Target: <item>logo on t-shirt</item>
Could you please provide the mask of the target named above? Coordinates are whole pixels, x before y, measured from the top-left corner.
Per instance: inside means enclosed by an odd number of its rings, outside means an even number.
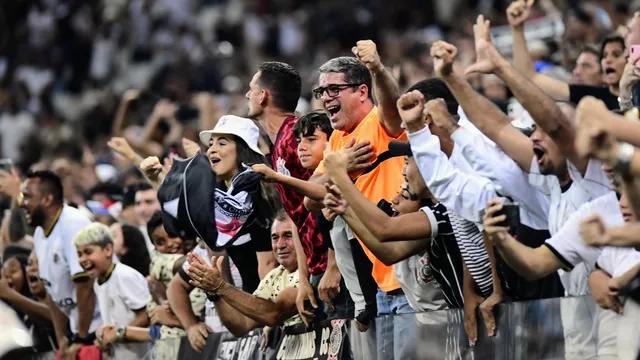
[[[286,161],[282,158],[278,158],[276,162],[277,167],[276,170],[279,173],[283,174],[287,176],[291,176],[291,175],[290,171],[286,168]]]
[[[417,277],[420,282],[427,284],[434,281],[433,273],[431,267],[429,256],[428,252],[425,252],[423,256],[419,260],[418,265],[416,269],[417,273]]]

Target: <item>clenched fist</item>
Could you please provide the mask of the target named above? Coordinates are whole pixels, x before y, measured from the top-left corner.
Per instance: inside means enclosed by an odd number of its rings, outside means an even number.
[[[377,72],[382,70],[383,66],[377,51],[377,46],[373,41],[369,40],[360,40],[352,49],[353,54],[372,72]]]
[[[439,128],[443,129],[446,133],[451,134],[459,127],[455,122],[451,114],[450,114],[446,104],[444,100],[440,98],[431,100],[425,104],[423,112],[425,116],[428,123],[432,123]]]
[[[510,5],[507,9],[507,16],[509,24],[514,28],[521,27],[530,15],[534,0],[520,0],[512,3]]]
[[[457,54],[457,47],[453,45],[443,41],[438,41],[433,44],[431,48],[430,53],[434,60],[434,70],[439,77],[450,75],[453,71],[453,63],[455,58]]]
[[[402,117],[403,124],[407,131],[414,132],[419,130],[424,127],[424,117],[423,112],[425,104],[425,100],[423,94],[415,89],[414,91],[404,94],[397,100],[397,106],[401,119]]]

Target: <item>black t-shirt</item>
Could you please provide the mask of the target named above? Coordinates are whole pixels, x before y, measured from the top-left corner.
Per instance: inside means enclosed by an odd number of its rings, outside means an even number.
[[[538,280],[530,281],[521,276],[514,270],[508,266],[499,253],[496,253],[496,261],[502,284],[506,294],[514,301],[524,301],[560,297],[564,296],[564,289],[556,272]],[[536,248],[544,244],[545,240],[549,238],[549,232],[546,230],[536,230],[521,223],[512,234],[519,242],[528,247],[532,248]]]
[[[581,99],[587,96],[592,96],[601,100],[604,102],[609,110],[619,110],[619,104],[616,96],[610,92],[608,87],[604,87],[583,85],[569,85],[570,102],[571,102],[577,105]]]
[[[226,248],[227,253],[236,266],[242,279],[243,284],[242,288],[244,292],[253,293],[260,283],[258,268],[257,252],[272,251],[270,232],[262,227],[256,225],[252,225],[249,231],[252,240],[239,246],[233,246]]]

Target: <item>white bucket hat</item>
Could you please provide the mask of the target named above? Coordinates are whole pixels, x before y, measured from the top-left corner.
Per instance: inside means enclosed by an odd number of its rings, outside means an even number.
[[[200,140],[207,148],[210,144],[211,138],[215,135],[229,134],[234,135],[243,140],[251,150],[261,155],[264,155],[258,147],[259,129],[252,120],[233,115],[224,115],[219,120],[213,130],[209,130],[201,131],[199,135]]]

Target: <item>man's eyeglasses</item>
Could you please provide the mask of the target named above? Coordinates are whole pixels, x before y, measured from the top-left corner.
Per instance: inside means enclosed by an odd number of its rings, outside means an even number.
[[[341,91],[348,88],[360,86],[362,84],[331,84],[325,87],[319,87],[311,91],[316,99],[320,100],[325,92],[325,90],[330,97],[334,97],[338,96]]]

